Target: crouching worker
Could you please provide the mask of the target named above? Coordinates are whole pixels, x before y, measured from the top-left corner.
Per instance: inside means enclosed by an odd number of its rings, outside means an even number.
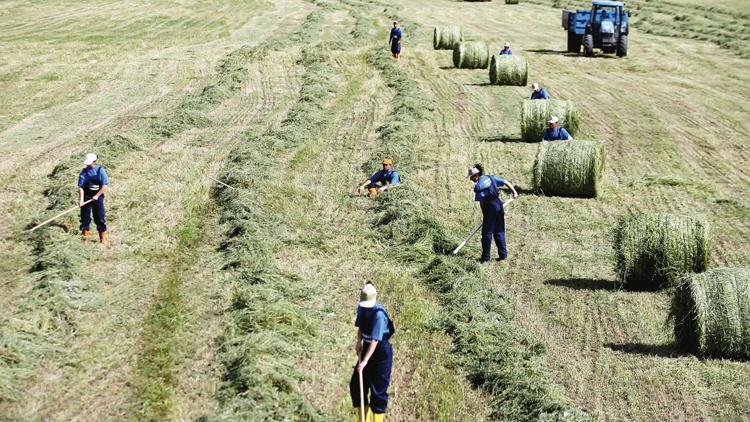
[[[468,178],[474,183],[475,201],[479,201],[483,215],[481,244],[482,246],[482,255],[479,260],[482,263],[490,262],[491,256],[491,247],[493,236],[497,247],[499,256],[497,260],[501,261],[506,259],[508,254],[506,244],[504,213],[504,208],[503,203],[500,198],[499,188],[506,186],[511,190],[513,197],[517,199],[518,195],[513,185],[501,178],[493,175],[485,175],[481,164],[474,164],[476,165],[468,170]]]
[[[355,349],[358,357],[358,364],[353,373],[350,382],[350,393],[354,407],[359,409],[359,416],[358,421],[362,419],[362,403],[359,398],[364,397],[364,404],[365,420],[375,422],[383,422],[388,402],[388,393],[392,364],[392,349],[388,339],[396,332],[393,324],[383,306],[376,302],[376,289],[369,281],[361,290],[355,325],[358,329],[356,345]],[[362,377],[362,391],[360,391],[360,373]]]
[[[570,141],[574,139],[572,137],[565,128],[559,126],[559,120],[557,116],[551,116],[550,120],[548,121],[549,127],[545,129],[542,135],[542,141],[558,141],[556,140]]]
[[[399,175],[393,168],[393,162],[391,158],[385,158],[382,162],[382,170],[377,171],[369,178],[362,182],[362,185],[357,190],[357,194],[362,194],[366,190],[370,198],[376,198],[379,192],[384,192],[384,191],[400,184],[401,180]]]
[[[90,234],[90,227],[93,211],[93,219],[96,225],[101,243],[106,242],[105,203],[104,192],[106,191],[110,182],[106,170],[101,166],[97,164],[98,155],[91,153],[86,155],[84,162],[85,168],[81,170],[78,181],[79,195],[79,200],[81,229],[84,241],[88,241]]]

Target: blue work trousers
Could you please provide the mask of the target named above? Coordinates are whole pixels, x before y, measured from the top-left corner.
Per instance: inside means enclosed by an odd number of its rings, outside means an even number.
[[[81,231],[85,230],[89,230],[92,220],[92,211],[93,213],[93,219],[99,232],[106,232],[107,229],[105,221],[105,200],[104,195],[100,195],[97,200],[83,206],[80,210]],[[93,195],[89,196],[84,196],[84,201],[90,200]]]
[[[379,341],[374,352],[363,371],[363,384],[365,405],[369,405],[373,413],[385,413],[388,401],[388,395],[387,390],[390,383],[391,370],[392,366],[392,349],[390,343],[387,341]],[[355,367],[350,382],[350,393],[353,405],[356,409],[360,407],[359,382],[359,374]],[[363,344],[362,357],[366,353],[370,343],[366,341]]]
[[[491,259],[491,246],[493,237],[498,248],[499,258],[502,260],[507,258],[507,253],[505,235],[504,211],[502,201],[497,197],[485,200],[480,204],[483,212],[482,237],[481,241],[482,247],[482,253],[481,260],[488,261]]]

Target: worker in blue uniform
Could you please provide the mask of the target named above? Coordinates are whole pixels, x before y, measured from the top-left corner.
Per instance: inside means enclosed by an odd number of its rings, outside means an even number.
[[[389,43],[393,57],[397,60],[400,60],[401,48],[402,44],[403,32],[399,25],[398,21],[394,21],[392,29],[390,30]]]
[[[550,98],[547,92],[544,87],[541,87],[539,83],[535,82],[531,85],[533,90],[530,97],[531,100],[547,100]]]
[[[503,49],[498,53],[501,55],[512,55],[511,45],[510,42],[505,42]]]
[[[104,194],[110,183],[107,172],[102,166],[98,164],[98,158],[96,154],[90,153],[85,156],[84,163],[86,167],[81,170],[78,181],[81,230],[84,241],[88,241],[90,234],[90,227],[93,211],[93,219],[96,225],[99,235],[99,239],[101,243],[105,243],[107,234],[107,229],[105,219],[105,199]]]
[[[355,350],[358,357],[358,363],[352,375],[350,382],[350,393],[353,406],[361,410],[359,383],[360,371],[362,375],[363,393],[366,417],[367,422],[372,417],[372,422],[383,422],[388,403],[388,387],[390,382],[393,354],[389,339],[396,332],[393,324],[383,306],[377,302],[377,293],[374,285],[369,282],[360,290],[360,300],[354,325],[358,328]],[[361,413],[358,420],[361,420]]]
[[[557,116],[552,116],[548,122],[550,126],[546,129],[545,129],[542,135],[542,141],[552,141],[561,140],[568,141],[573,140],[572,136],[569,134],[565,128],[559,126],[559,120]]]
[[[483,263],[489,262],[491,257],[491,247],[493,236],[498,249],[499,261],[505,260],[507,256],[503,202],[500,198],[499,188],[506,187],[511,190],[513,198],[517,198],[518,194],[511,183],[495,175],[485,175],[481,164],[477,164],[468,170],[468,178],[474,183],[475,201],[479,201],[483,215],[481,244],[482,248],[482,254],[479,261]]]
[[[377,171],[369,178],[364,180],[357,190],[358,195],[362,193],[366,190],[370,198],[376,198],[378,194],[398,185],[401,183],[400,175],[393,168],[393,160],[387,156],[382,162],[382,170]]]

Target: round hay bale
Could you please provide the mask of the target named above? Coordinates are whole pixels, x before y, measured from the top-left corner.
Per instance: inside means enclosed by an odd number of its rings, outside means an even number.
[[[524,86],[527,84],[528,72],[528,62],[524,57],[516,55],[492,55],[489,71],[489,76],[491,84],[502,85]]]
[[[622,217],[615,228],[614,239],[614,246],[616,257],[616,272],[621,283],[627,288],[633,290],[655,290],[676,284],[685,273],[700,273],[707,269],[710,258],[710,225],[701,218],[657,213],[646,213],[637,215]]]
[[[460,26],[452,25],[448,25],[450,26],[434,27],[433,46],[435,50],[452,50],[457,47],[459,43],[463,41],[463,33]]]
[[[683,350],[703,356],[739,359],[750,359],[750,268],[722,268],[707,271],[703,273],[686,275],[675,290],[670,315],[674,323],[674,332],[677,343]]]
[[[488,67],[490,54],[487,45],[481,41],[473,41],[469,42],[461,42],[453,49],[453,60],[454,66],[458,68],[477,69],[483,69]]]
[[[579,113],[573,102],[561,100],[524,100],[522,105],[521,122],[521,131],[522,139],[526,141],[540,141],[543,131],[547,128],[549,119],[552,115],[559,117],[559,125],[565,128],[573,137],[577,133],[579,126]]]
[[[592,141],[574,140],[576,141],[557,141],[549,142],[545,141],[540,144],[532,170],[533,185],[536,190],[540,190],[544,195],[551,195],[592,198],[597,196],[601,191],[601,176],[604,170],[605,156],[603,144]]]

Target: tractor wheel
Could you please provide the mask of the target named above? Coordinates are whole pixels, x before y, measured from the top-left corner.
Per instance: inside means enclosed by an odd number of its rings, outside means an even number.
[[[628,44],[628,36],[626,35],[621,35],[617,46],[617,51],[616,53],[618,57],[622,57],[627,56]]]
[[[594,54],[593,35],[589,34],[588,34],[584,36],[583,44],[585,57],[586,56],[591,58]]]
[[[581,46],[581,37],[573,32],[568,32],[567,43],[567,52],[579,53]]]

